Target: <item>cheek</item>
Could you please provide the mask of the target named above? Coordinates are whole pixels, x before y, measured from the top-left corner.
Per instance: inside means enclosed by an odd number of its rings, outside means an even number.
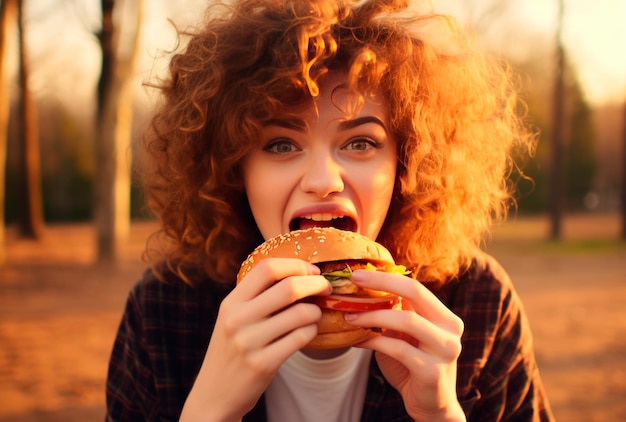
[[[249,200],[266,205],[279,202],[283,195],[288,190],[291,183],[292,176],[289,172],[281,171],[280,166],[252,165],[244,172],[244,187]]]
[[[374,170],[370,174],[375,176],[371,178],[371,188],[376,196],[385,201],[390,203],[393,192],[396,177],[397,165],[397,156],[394,154],[390,154],[390,156]]]
[[[258,228],[265,239],[278,235],[282,232],[281,222],[287,188],[287,175],[282,174],[273,166],[251,160],[245,163],[244,172],[244,186],[249,205]]]
[[[384,211],[385,216],[394,190],[395,176],[395,166],[389,166],[389,167],[379,172],[375,176],[371,178],[371,182],[368,187],[369,191],[370,191],[369,196],[373,201],[375,205],[379,205]]]
[[[383,224],[388,212],[394,190],[396,171],[395,160],[393,164],[389,164],[370,173],[360,179],[361,182],[359,190],[360,201],[363,208],[365,229],[365,234],[372,238],[376,239]]]
[[[247,198],[254,217],[259,226],[259,213],[267,208],[269,186],[271,186],[272,181],[268,178],[269,173],[263,169],[263,166],[259,166],[253,159],[245,161],[243,174],[244,186]]]

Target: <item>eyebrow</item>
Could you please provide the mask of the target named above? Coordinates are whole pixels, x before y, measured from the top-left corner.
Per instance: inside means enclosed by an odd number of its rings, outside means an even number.
[[[365,116],[354,119],[344,121],[339,124],[339,130],[347,130],[366,124],[370,123],[374,123],[379,125],[385,129],[385,124],[378,118],[374,116]]]
[[[294,130],[303,132],[307,130],[308,124],[304,120],[297,118],[292,117],[288,118],[279,118],[271,119],[263,123],[263,126],[276,126]]]
[[[279,118],[277,119],[271,119],[263,123],[264,126],[276,126],[299,131],[307,131],[308,125],[304,120],[297,118]],[[372,123],[377,124],[386,129],[385,125],[382,120],[374,116],[364,116],[357,118],[343,121],[339,123],[338,128],[341,131],[352,129],[365,124]]]

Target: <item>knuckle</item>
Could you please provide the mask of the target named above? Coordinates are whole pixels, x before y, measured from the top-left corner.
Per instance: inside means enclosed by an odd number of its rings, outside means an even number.
[[[251,372],[256,374],[262,377],[267,377],[273,374],[274,369],[269,366],[267,360],[257,355],[252,355],[247,359],[246,364]]]
[[[454,314],[453,323],[453,331],[456,335],[460,336],[463,334],[464,330],[464,322],[459,316],[455,315]]]
[[[250,349],[249,343],[243,336],[239,335],[234,335],[232,338],[232,345],[234,349],[238,354],[242,355],[246,355]]]
[[[451,342],[450,348],[450,352],[452,360],[457,360],[460,355],[462,351],[462,345],[461,341],[458,338]]]
[[[317,327],[314,325],[308,325],[295,330],[292,332],[294,339],[294,344],[301,348],[310,343],[317,334]]]
[[[413,346],[408,343],[409,342],[404,341],[400,341],[394,345],[393,352],[393,357],[399,361],[404,362],[412,356],[413,352]]]
[[[451,314],[447,320],[441,326],[452,335],[457,337],[461,337],[464,331],[464,321],[460,317],[455,314]]]
[[[443,357],[446,361],[456,361],[460,355],[462,350],[462,346],[461,339],[455,336],[450,338],[449,340],[445,342],[444,348],[443,350],[445,351]]]
[[[397,314],[393,314],[398,318],[400,319],[400,323],[404,326],[414,326],[419,324],[421,318],[417,313],[413,312],[401,312]]]
[[[275,270],[272,264],[273,263],[272,259],[265,259],[260,262],[255,267],[260,277],[268,278],[273,276],[275,272]]]
[[[233,337],[236,332],[239,325],[235,322],[233,318],[224,318],[223,323],[223,328],[224,332],[227,337]]]
[[[223,330],[226,335],[230,337],[235,335],[238,331],[242,325],[242,321],[239,312],[224,312],[221,317]]]
[[[290,277],[287,277],[272,287],[273,294],[279,304],[283,305],[283,306],[294,302],[299,299],[293,281]]]
[[[313,304],[307,303],[298,303],[294,305],[294,311],[301,315],[304,322],[314,322],[320,319],[322,315],[321,309],[317,306]]]

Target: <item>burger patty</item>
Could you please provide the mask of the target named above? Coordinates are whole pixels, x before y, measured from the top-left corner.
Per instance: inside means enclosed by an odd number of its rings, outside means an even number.
[[[319,267],[322,273],[328,273],[346,268],[347,265],[353,270],[364,269],[367,265],[367,261],[355,260],[344,260],[340,261],[331,261],[318,263],[314,264]]]
[[[319,263],[315,264],[320,268],[322,275],[334,272],[335,271],[341,271],[349,267],[351,271],[361,269],[365,269],[367,265],[367,261],[355,260],[345,260],[341,261],[332,261]],[[350,278],[341,278],[330,281],[333,286],[333,294],[348,295],[355,295],[368,296],[368,292],[352,283]]]

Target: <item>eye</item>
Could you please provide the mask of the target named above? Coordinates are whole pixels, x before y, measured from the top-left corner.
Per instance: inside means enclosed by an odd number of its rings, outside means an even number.
[[[371,138],[367,137],[359,137],[357,138],[353,138],[345,145],[344,149],[348,150],[361,151],[367,151],[373,149],[377,149],[381,147],[381,143]]]
[[[264,151],[279,155],[299,151],[299,149],[294,142],[288,139],[284,138],[280,138],[278,139],[274,139],[269,142],[263,149]]]

